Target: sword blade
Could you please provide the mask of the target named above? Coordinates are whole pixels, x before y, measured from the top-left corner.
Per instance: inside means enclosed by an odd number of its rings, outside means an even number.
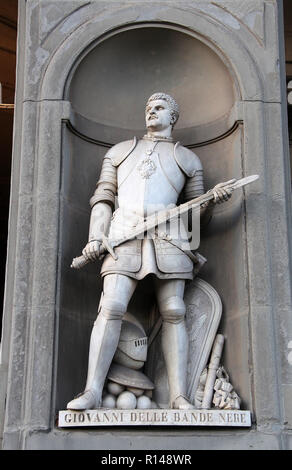
[[[170,209],[162,210],[154,214],[149,216],[130,233],[117,240],[105,240],[113,249],[118,246],[126,242],[138,237],[164,223],[178,217],[187,212],[201,206],[205,202],[212,200],[214,196],[211,191],[190,201]],[[251,175],[235,181],[237,180],[230,180],[224,183],[221,187],[227,189],[235,190],[240,188],[255,181],[259,178],[259,175]],[[82,254],[82,256],[73,259],[71,266],[72,268],[79,269],[86,265],[89,261],[85,259]],[[105,244],[104,247],[106,249]]]
[[[235,183],[231,185],[232,189],[234,190],[251,183],[255,181],[259,178],[259,175],[251,175],[236,181]]]
[[[201,196],[171,209],[166,210],[162,210],[154,214],[147,217],[143,223],[137,225],[135,229],[131,231],[131,233],[127,234],[122,238],[118,240],[110,240],[110,243],[113,248],[118,246],[125,242],[138,237],[146,232],[151,230],[158,226],[183,214],[190,210],[200,206],[205,202],[209,200],[214,199],[212,193],[206,193]],[[223,187],[223,188],[235,190],[240,188],[255,181],[259,178],[259,175],[251,175],[235,181],[233,180],[227,181]]]

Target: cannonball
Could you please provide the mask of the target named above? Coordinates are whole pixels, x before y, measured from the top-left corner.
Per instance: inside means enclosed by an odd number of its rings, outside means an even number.
[[[116,405],[116,399],[113,395],[109,394],[106,394],[103,399],[102,402],[102,407],[107,408],[114,409]]]
[[[158,407],[158,406],[155,401],[151,401],[151,407],[149,408],[153,409],[157,409]]]
[[[124,391],[118,396],[116,404],[117,409],[135,409],[136,407],[137,401],[136,397],[133,393],[128,391]]]
[[[123,385],[113,382],[109,381],[107,387],[108,392],[111,394],[116,396],[123,392],[125,388]]]
[[[138,396],[137,403],[137,409],[150,409],[151,407],[151,402],[150,398],[144,395],[143,395],[139,397]]]
[[[136,397],[138,397],[142,395],[143,395],[144,391],[145,390],[133,387],[127,387],[127,389],[128,391],[133,393]]]

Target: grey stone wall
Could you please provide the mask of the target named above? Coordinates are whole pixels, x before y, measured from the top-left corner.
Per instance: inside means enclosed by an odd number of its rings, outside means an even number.
[[[30,0],[20,3],[16,108],[6,289],[1,361],[1,419],[3,430],[3,449],[86,449],[108,448],[191,449],[273,449],[290,448],[292,371],[288,359],[288,343],[292,339],[290,250],[291,210],[289,171],[283,79],[281,3],[273,0],[193,1],[81,1]],[[201,251],[207,255],[209,262],[201,275],[216,288],[222,298],[224,311],[221,328],[227,338],[224,360],[246,406],[254,413],[252,430],[171,430],[166,431],[138,429],[130,431],[120,429],[80,431],[66,431],[58,429],[55,422],[56,413],[79,388],[84,379],[90,326],[96,314],[97,301],[101,285],[94,266],[76,274],[68,268],[72,257],[77,255],[86,239],[89,216],[88,199],[92,192],[106,146],[133,133],[142,133],[142,124],[133,122],[132,116],[122,119],[129,92],[135,90],[129,101],[136,113],[142,113],[151,75],[148,67],[136,76],[129,34],[146,39],[148,28],[154,28],[160,36],[169,35],[173,49],[169,56],[173,62],[177,53],[179,68],[166,78],[166,73],[156,72],[155,86],[161,83],[181,99],[186,118],[177,130],[177,138],[194,149],[206,167],[206,186],[210,187],[218,181],[257,173],[261,178],[243,192],[245,197],[236,196],[224,210],[218,211],[202,239]],[[96,89],[90,90],[85,84],[99,74],[94,62],[102,59],[104,79],[115,71],[118,43],[126,45],[122,52],[132,85],[119,83],[120,90],[112,94],[111,112],[105,113],[106,103]],[[200,94],[191,84],[200,79],[192,53],[199,59],[197,65],[205,74]],[[156,45],[157,64],[165,51]],[[120,94],[121,98],[116,114],[114,106]],[[98,113],[92,105],[93,99],[97,101]],[[141,51],[147,55],[147,47],[142,44]]]

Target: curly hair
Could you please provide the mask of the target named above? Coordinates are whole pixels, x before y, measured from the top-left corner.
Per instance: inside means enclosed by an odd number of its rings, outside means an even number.
[[[179,117],[179,107],[176,101],[169,95],[165,93],[161,92],[156,92],[150,96],[147,102],[146,107],[151,101],[158,100],[162,100],[166,101],[169,105],[171,110],[171,114],[173,118],[173,127],[177,121]]]

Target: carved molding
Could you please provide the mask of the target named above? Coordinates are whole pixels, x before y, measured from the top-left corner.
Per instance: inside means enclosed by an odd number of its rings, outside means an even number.
[[[240,38],[237,31],[230,32],[222,23],[222,28],[218,28],[210,15],[204,15],[198,10],[192,15],[186,11],[182,11],[178,8],[168,8],[165,15],[160,15],[163,19],[155,21],[155,13],[151,21],[143,21],[142,15],[141,22],[137,23],[136,16],[132,18],[132,14],[125,8],[116,19],[108,14],[107,22],[100,22],[98,15],[75,29],[52,54],[44,75],[40,92],[41,99],[63,99],[68,95],[64,87],[66,81],[68,86],[71,76],[82,59],[100,42],[110,37],[114,34],[134,28],[149,26],[172,28],[195,37],[203,42],[218,54],[230,71],[238,92],[240,87],[243,98],[250,99],[262,100],[267,82],[263,78],[259,65],[253,58]],[[236,38],[237,48],[232,47],[232,37]],[[127,20],[128,25],[124,26],[123,14]],[[187,19],[188,29],[183,25]],[[237,81],[237,77],[240,77],[240,86]],[[61,89],[65,91],[60,96]],[[179,22],[175,22],[179,16]],[[58,80],[56,75],[58,70]]]
[[[222,10],[227,14],[232,16],[235,20],[239,22],[239,26],[243,26],[254,36],[261,46],[264,46],[265,39],[264,16],[265,8],[265,4],[260,0],[245,0],[240,2],[236,2],[229,0],[219,0],[210,3]]]
[[[39,5],[40,11],[40,15],[39,15],[41,23],[40,26],[40,42],[43,46],[47,39],[57,28],[62,26],[68,20],[72,23],[72,17],[77,11],[79,16],[80,10],[90,5],[91,1],[84,3],[84,1],[76,2],[77,1],[71,2],[67,0],[66,2],[62,2],[61,9],[59,4],[61,2],[56,2],[52,4]],[[50,24],[49,18],[55,15],[58,10],[65,16],[57,17],[55,21],[52,20]],[[44,21],[41,21],[43,17]]]
[[[174,132],[174,139],[181,142],[186,147],[192,149],[208,145],[221,140],[227,137],[233,133],[243,121],[239,109],[239,103],[236,103],[230,112],[215,121],[202,125],[190,128],[180,129]],[[121,141],[132,139],[134,135],[141,138],[144,134],[144,128],[139,131],[130,129],[122,129],[98,123],[86,118],[80,114],[71,109],[70,118],[63,121],[71,132],[83,140],[105,148],[109,148]]]

